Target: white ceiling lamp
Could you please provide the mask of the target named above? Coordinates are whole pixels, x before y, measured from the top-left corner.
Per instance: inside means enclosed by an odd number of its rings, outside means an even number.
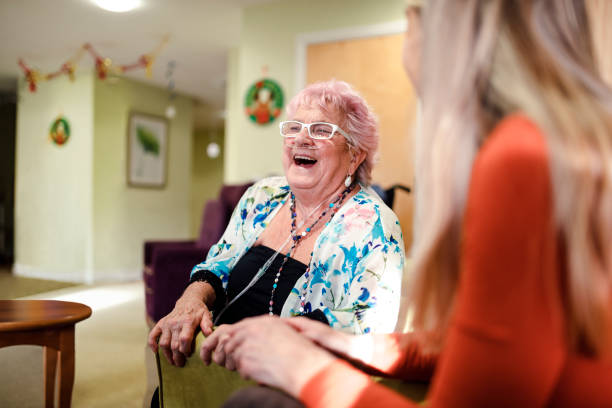
[[[165,114],[168,119],[172,119],[175,117],[176,113],[176,108],[172,104],[168,106],[167,107],[165,113]]]
[[[216,142],[213,142],[209,143],[206,149],[207,156],[212,159],[214,159],[218,157],[220,153],[220,147]]]
[[[142,0],[92,0],[97,6],[105,10],[118,13],[131,11],[141,6],[142,4]]]

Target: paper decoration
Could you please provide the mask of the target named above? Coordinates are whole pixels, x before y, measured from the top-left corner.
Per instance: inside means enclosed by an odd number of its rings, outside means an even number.
[[[254,122],[261,125],[272,123],[280,115],[282,111],[284,100],[282,89],[276,81],[267,78],[263,78],[255,82],[248,90],[245,99],[245,111],[248,117]]]
[[[69,140],[70,136],[70,126],[66,118],[60,115],[56,120],[52,122],[49,134],[50,138],[56,145],[61,146],[65,144]]]
[[[18,64],[23,71],[31,93],[37,90],[38,83],[50,80],[62,75],[67,75],[72,80],[74,80],[74,73],[79,62],[86,52],[94,59],[96,73],[99,79],[103,80],[107,78],[109,74],[118,75],[136,69],[145,69],[146,74],[149,79],[152,75],[152,66],[157,56],[165,46],[168,41],[169,37],[166,35],[162,41],[156,49],[149,53],[141,55],[135,63],[120,65],[115,65],[110,58],[101,56],[90,43],[85,43],[72,58],[68,59],[57,71],[49,73],[43,73],[27,65],[23,59],[18,59]]]

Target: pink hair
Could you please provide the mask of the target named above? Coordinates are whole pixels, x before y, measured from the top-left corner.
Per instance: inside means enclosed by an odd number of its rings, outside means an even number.
[[[333,79],[325,82],[318,82],[307,86],[291,99],[287,107],[287,116],[292,117],[301,106],[313,106],[318,107],[327,114],[338,114],[341,118],[340,128],[350,135],[353,147],[367,154],[355,173],[355,180],[366,186],[370,184],[372,170],[377,158],[379,138],[377,117],[361,95],[360,95],[346,82]]]

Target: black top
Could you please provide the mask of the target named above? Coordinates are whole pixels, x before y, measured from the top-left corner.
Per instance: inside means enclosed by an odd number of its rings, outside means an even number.
[[[218,313],[222,308],[245,288],[257,272],[276,251],[266,246],[256,246],[251,248],[240,258],[229,276],[226,294],[223,290],[220,279],[210,271],[198,271],[191,277],[190,281],[206,280],[215,288],[216,298],[213,313]],[[284,258],[283,254],[279,253],[262,277],[245,293],[222,314],[216,325],[234,323],[247,317],[267,314],[269,310],[269,303],[274,281]],[[291,257],[285,263],[274,294],[273,314],[279,315],[286,300],[298,279],[305,273],[308,266]],[[328,324],[323,312],[319,309],[303,315]]]

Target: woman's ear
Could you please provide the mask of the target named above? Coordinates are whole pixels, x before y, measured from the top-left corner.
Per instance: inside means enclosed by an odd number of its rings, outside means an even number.
[[[358,168],[365,159],[366,157],[366,153],[365,151],[352,149],[350,153],[351,155],[351,159],[350,166],[351,174],[355,174]]]

